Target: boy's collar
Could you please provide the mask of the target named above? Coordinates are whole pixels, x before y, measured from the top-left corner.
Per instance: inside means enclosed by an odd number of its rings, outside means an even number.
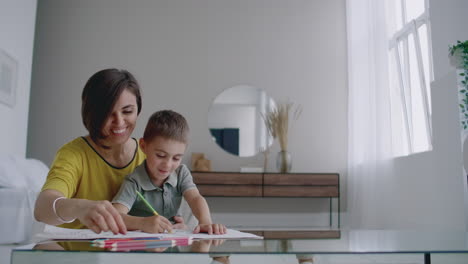
[[[158,187],[154,185],[146,171],[146,160],[144,163],[135,170],[138,174],[139,177],[136,178],[137,182],[137,183],[143,190],[148,191],[157,189]],[[177,178],[177,174],[176,171],[178,171],[178,168],[170,174],[164,183],[164,184],[169,183],[171,186],[176,187],[178,182]]]
[[[178,186],[177,185],[177,175],[176,173],[177,169],[175,170],[170,174],[165,183],[168,183],[174,187]]]

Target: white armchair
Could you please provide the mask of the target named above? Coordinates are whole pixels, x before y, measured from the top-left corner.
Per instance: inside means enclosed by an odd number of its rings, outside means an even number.
[[[46,178],[48,171],[48,167],[40,161],[35,159],[30,159],[14,156],[0,156],[0,235],[0,244],[20,243],[24,243],[30,240],[34,230],[42,228],[40,224],[34,220],[33,213],[35,202],[38,194]]]

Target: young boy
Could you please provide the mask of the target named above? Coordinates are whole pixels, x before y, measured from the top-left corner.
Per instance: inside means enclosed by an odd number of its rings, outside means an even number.
[[[129,175],[125,179],[120,189],[112,202],[114,206],[121,214],[128,230],[140,230],[150,233],[160,233],[166,231],[172,231],[173,226],[168,219],[173,217],[180,222],[175,216],[184,197],[199,223],[193,231],[194,233],[205,232],[211,234],[226,234],[226,227],[221,224],[213,224],[207,202],[200,194],[187,167],[181,163],[188,141],[189,128],[186,120],[182,115],[170,110],[163,110],[155,113],[151,116],[145,129],[144,136],[140,140],[140,147],[146,155],[146,160]],[[149,202],[159,215],[154,215],[152,210],[137,196],[137,190]]]

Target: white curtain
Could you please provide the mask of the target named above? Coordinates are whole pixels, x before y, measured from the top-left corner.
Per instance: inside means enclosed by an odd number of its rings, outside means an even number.
[[[385,228],[385,196],[392,195],[386,187],[389,179],[392,174],[392,168],[390,99],[388,75],[388,39],[386,28],[385,0],[347,0],[346,4],[348,40],[348,76],[349,80],[348,153],[347,220],[344,224],[352,228]]]

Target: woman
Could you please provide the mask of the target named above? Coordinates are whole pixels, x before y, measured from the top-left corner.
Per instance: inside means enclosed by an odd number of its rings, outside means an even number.
[[[57,152],[46,181],[36,202],[34,214],[37,221],[69,228],[82,228],[87,227],[97,233],[104,231],[111,231],[115,234],[120,233],[125,234],[127,230],[120,215],[109,202],[117,192],[125,176],[129,174],[144,161],[145,155],[139,148],[137,140],[131,137],[142,105],[139,85],[133,75],[127,71],[115,69],[106,69],[96,73],[87,81],[82,94],[82,120],[90,135],[77,138],[61,147]]]

